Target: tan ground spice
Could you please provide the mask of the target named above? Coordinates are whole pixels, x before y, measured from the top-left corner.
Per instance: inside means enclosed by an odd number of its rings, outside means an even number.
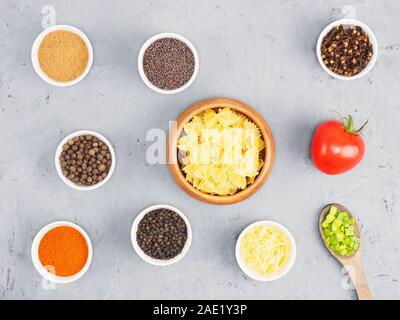
[[[80,36],[72,32],[59,30],[49,33],[43,40],[39,47],[38,54],[39,63],[42,70],[48,77],[56,81],[63,82],[71,81],[79,77],[85,70],[88,64],[88,49],[85,43]]]

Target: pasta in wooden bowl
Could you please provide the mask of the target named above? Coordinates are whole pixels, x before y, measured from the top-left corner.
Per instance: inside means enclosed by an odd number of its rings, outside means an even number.
[[[170,132],[167,150],[167,160],[171,174],[184,191],[199,200],[215,204],[231,204],[244,200],[256,192],[265,182],[272,168],[275,154],[273,137],[269,127],[258,113],[253,109],[240,101],[223,98],[203,100],[194,104],[182,113],[177,120],[176,128]]]

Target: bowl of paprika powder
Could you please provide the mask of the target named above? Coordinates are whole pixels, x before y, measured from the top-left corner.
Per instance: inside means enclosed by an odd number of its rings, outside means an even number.
[[[47,280],[57,283],[68,283],[76,281],[86,273],[90,265],[92,259],[93,251],[90,239],[87,233],[80,227],[73,223],[65,221],[56,221],[45,226],[38,232],[33,241],[31,253],[34,266],[40,275]]]

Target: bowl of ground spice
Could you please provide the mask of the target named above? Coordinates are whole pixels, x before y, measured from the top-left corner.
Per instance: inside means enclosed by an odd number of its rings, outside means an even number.
[[[192,43],[181,35],[172,33],[162,33],[154,36],[147,40],[143,45],[139,53],[138,60],[138,65],[139,73],[144,83],[151,89],[159,93],[168,94],[174,94],[182,91],[189,87],[193,82],[197,75],[199,67],[199,60],[197,52]]]
[[[57,172],[62,180],[69,186],[74,189],[81,191],[89,191],[99,188],[109,181],[114,171],[116,159],[113,147],[109,141],[102,135],[96,132],[86,130],[75,132],[69,135],[62,140],[58,146],[55,155],[55,164]]]
[[[93,50],[90,42],[87,36],[81,31],[74,27],[66,25],[57,25],[48,28],[41,32],[34,41],[31,54],[32,62],[34,68],[39,77],[49,84],[62,87],[74,85],[86,77],[92,65],[93,59]]]
[[[178,209],[169,205],[160,204],[149,207],[141,212],[135,219],[131,231],[131,239],[133,247],[139,256],[145,261],[153,265],[160,266],[165,266],[173,264],[177,262],[183,258],[187,252],[191,244],[192,238],[192,232],[190,224],[186,216]]]
[[[49,224],[44,227],[38,232],[33,241],[31,253],[32,259],[34,266],[41,276],[50,281],[58,283],[69,283],[77,280],[83,276],[87,271],[91,263],[93,251],[90,239],[87,233],[80,227],[73,223],[65,221],[58,221]]]
[[[318,59],[323,69],[330,75],[335,78],[342,80],[354,80],[363,77],[372,69],[376,62],[378,54],[378,46],[376,38],[373,32],[368,26],[361,22],[353,19],[342,19],[330,23],[321,33],[318,39],[316,49]]]

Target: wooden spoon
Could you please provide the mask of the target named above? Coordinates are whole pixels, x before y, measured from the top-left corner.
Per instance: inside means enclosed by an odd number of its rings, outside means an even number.
[[[345,211],[352,217],[354,218],[350,211],[345,207],[339,204],[333,203],[323,208],[320,215],[319,220],[319,229],[321,238],[324,244],[327,249],[343,266],[347,272],[349,276],[352,281],[357,293],[359,300],[372,300],[373,296],[368,286],[365,276],[363,268],[361,249],[361,242],[360,240],[360,245],[354,255],[349,257],[345,256],[341,256],[332,251],[326,243],[325,244],[323,230],[321,225],[329,211],[331,206],[337,207],[340,212]],[[361,240],[361,236],[359,227],[357,221],[354,226],[354,234]]]

